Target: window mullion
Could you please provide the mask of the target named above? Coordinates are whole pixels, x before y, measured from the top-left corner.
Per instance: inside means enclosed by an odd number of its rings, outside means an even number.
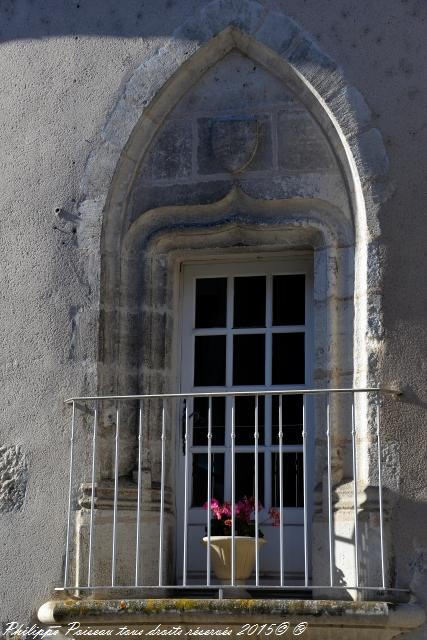
[[[234,281],[232,276],[228,276],[227,281],[227,302],[226,335],[226,388],[228,392],[232,386],[233,347],[233,335],[232,331],[233,315]],[[232,397],[226,397],[226,408],[224,442],[225,447],[224,460],[224,499],[230,502],[231,496],[231,419]]]
[[[227,296],[227,310],[226,347],[226,386],[228,390],[232,387],[233,365],[233,333],[232,329],[233,321],[233,311],[234,289],[234,280],[232,276],[228,277]]]

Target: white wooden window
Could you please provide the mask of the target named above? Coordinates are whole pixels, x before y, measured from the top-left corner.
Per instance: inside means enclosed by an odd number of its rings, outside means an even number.
[[[232,262],[191,263],[183,265],[182,307],[181,392],[232,390],[236,391],[304,388],[312,385],[312,260],[308,257],[282,257],[275,259],[258,257]],[[302,396],[283,396],[283,452],[285,525],[295,558],[301,551],[298,535],[302,520],[303,497]],[[189,568],[195,575],[204,568],[203,552],[199,543],[206,521],[206,511],[202,508],[207,498],[207,424],[208,402],[207,398],[196,398],[189,405],[190,423],[189,461],[190,479],[189,541],[194,543]],[[279,484],[278,399],[259,397],[259,499],[264,508],[259,521],[266,519],[269,506],[279,507]],[[212,400],[213,417],[212,442],[212,496],[221,501],[231,499],[231,398],[217,397]],[[255,395],[235,399],[235,434],[236,500],[245,496],[254,496],[254,421]],[[275,543],[266,546],[262,568],[264,575],[277,571]],[[184,473],[183,454],[181,450],[177,482],[183,484]],[[278,536],[267,523],[262,528],[271,540]],[[290,573],[298,573],[297,563],[288,567]],[[182,514],[182,504],[177,511]]]

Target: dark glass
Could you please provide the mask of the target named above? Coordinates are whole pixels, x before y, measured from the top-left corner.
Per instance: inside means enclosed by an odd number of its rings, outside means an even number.
[[[265,337],[263,333],[258,335],[234,335],[233,340],[233,385],[264,385],[265,375]]]
[[[235,445],[249,445],[254,446],[255,420],[255,396],[237,396],[235,399],[235,432],[236,436]],[[264,418],[265,408],[264,396],[258,396],[258,432],[259,434],[258,445],[264,444]]]
[[[248,498],[255,497],[255,459],[253,453],[240,453],[235,455],[235,490],[236,502],[246,496]],[[258,481],[259,479],[258,492],[259,502],[264,505],[264,453],[258,453]]]
[[[272,383],[276,385],[283,384],[305,384],[305,350],[304,343],[305,333],[284,333],[282,334],[273,334],[273,341],[272,346],[273,350],[272,357]]]
[[[303,395],[286,395],[282,397],[282,428],[283,436],[282,443],[287,445],[302,444],[303,412]],[[273,396],[272,401],[272,444],[279,444],[279,439],[278,435],[279,427],[279,396]]]
[[[226,381],[226,336],[195,336],[195,343],[194,370],[194,384],[196,387],[205,386],[224,386]]]
[[[305,325],[305,274],[298,275],[281,275],[273,276],[273,326],[284,325]]]
[[[227,278],[204,278],[196,280],[196,299],[195,328],[226,327],[227,294]]]
[[[288,452],[283,454],[283,507],[304,507],[303,479],[303,452]],[[272,453],[272,506],[276,507],[280,507],[280,497],[279,490],[280,484],[279,461],[279,453]]]
[[[208,501],[207,490],[208,466],[208,454],[193,454],[192,492],[192,507],[202,507]],[[212,476],[211,480],[212,494],[212,498],[216,498],[223,503],[224,497],[224,454],[220,453],[211,454]]]
[[[266,280],[265,276],[249,276],[247,277],[238,277],[234,278],[234,320],[233,325],[235,328],[256,327],[265,327],[266,307]]]
[[[209,398],[194,398],[192,422],[193,426],[193,446],[208,446],[208,420]],[[225,423],[225,397],[214,397],[212,400],[212,436],[211,445],[224,445]]]

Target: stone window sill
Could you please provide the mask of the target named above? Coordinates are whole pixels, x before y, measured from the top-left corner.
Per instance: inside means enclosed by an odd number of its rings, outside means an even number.
[[[144,635],[161,624],[161,629],[181,628],[183,632],[169,635],[186,635],[187,631],[196,627],[206,631],[210,629],[231,629],[231,634],[225,637],[235,637],[244,624],[277,624],[289,622],[290,627],[285,636],[292,637],[293,630],[298,623],[307,622],[307,628],[303,635],[307,639],[324,638],[375,640],[392,638],[417,628],[425,622],[424,610],[416,604],[396,604],[375,601],[357,602],[334,600],[276,599],[186,599],[182,598],[142,599],[85,599],[77,600],[71,599],[53,600],[46,603],[38,610],[39,621],[48,626],[60,625],[64,637],[72,637],[72,632],[66,635],[70,624],[79,622],[82,629],[112,630],[111,635],[116,635],[120,627],[126,626],[129,630],[142,631],[137,635]],[[90,635],[105,635],[98,632]],[[243,632],[242,637],[250,637]]]

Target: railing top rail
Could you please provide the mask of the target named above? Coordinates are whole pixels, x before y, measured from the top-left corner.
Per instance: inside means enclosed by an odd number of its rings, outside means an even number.
[[[398,389],[385,388],[379,387],[366,387],[362,388],[318,388],[312,389],[308,388],[282,389],[278,389],[268,390],[255,388],[250,390],[240,391],[191,392],[183,393],[149,394],[127,395],[110,395],[96,396],[74,397],[69,398],[64,401],[65,404],[71,404],[75,402],[83,402],[107,400],[135,400],[154,399],[158,398],[163,399],[169,398],[208,397],[245,396],[261,395],[266,396],[295,395],[315,395],[331,393],[366,393],[373,392],[394,395],[401,395],[402,391]]]

